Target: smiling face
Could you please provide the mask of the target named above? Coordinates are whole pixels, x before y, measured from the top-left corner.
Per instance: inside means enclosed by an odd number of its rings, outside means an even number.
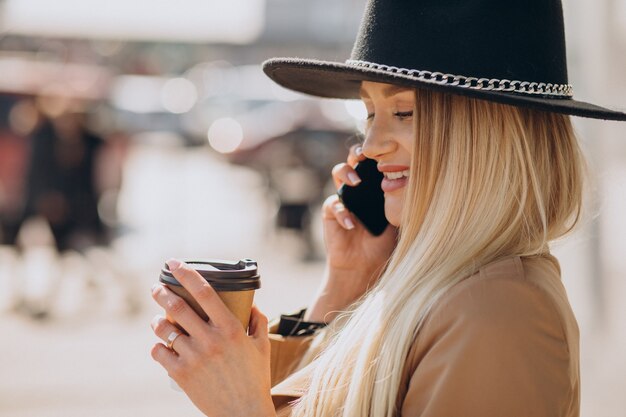
[[[365,156],[377,161],[379,170],[386,176],[381,184],[385,197],[385,214],[389,222],[395,226],[399,226],[400,222],[411,160],[415,138],[413,115],[415,104],[415,95],[414,90],[399,87],[395,85],[365,81],[361,85],[360,96],[366,107],[368,115],[365,132],[365,139],[362,149]]]

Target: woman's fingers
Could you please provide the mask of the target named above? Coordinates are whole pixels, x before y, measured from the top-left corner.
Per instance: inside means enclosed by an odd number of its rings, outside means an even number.
[[[179,354],[186,354],[189,350],[189,337],[183,333],[165,318],[157,315],[151,322],[151,326],[155,334],[163,341],[165,345],[169,347],[175,352]],[[170,340],[173,340],[169,346]]]
[[[334,166],[332,170],[332,175],[336,188],[338,188],[343,184],[347,184],[351,186],[355,186],[359,184],[361,180],[354,169],[355,164],[367,158],[362,154],[361,145],[353,145],[350,149],[349,154],[347,159],[347,163],[341,163]]]
[[[359,184],[361,180],[356,172],[349,164],[345,163],[341,163],[334,166],[332,170],[332,175],[335,186],[338,190],[341,185],[346,184],[350,186],[355,186]]]
[[[164,344],[158,343],[153,346],[151,350],[151,354],[152,358],[164,367],[172,377],[175,372],[174,370],[180,367],[179,358],[177,354],[170,349],[168,349]]]
[[[252,306],[249,329],[249,336],[252,338],[260,352],[269,356],[271,348],[269,338],[269,329],[268,325],[269,321],[267,317],[254,305]]]
[[[188,349],[187,340],[182,340],[189,337],[182,334],[180,330],[164,318],[156,316],[150,324],[156,335],[165,343],[158,343],[153,346],[151,350],[151,354],[152,358],[164,367],[172,377],[176,369],[180,367],[179,353],[186,353]],[[167,348],[168,338],[173,332],[180,334],[174,341],[171,348]]]
[[[355,221],[352,215],[341,202],[336,194],[333,194],[326,199],[322,207],[322,216],[324,220],[335,219],[339,225],[345,229],[348,230],[354,229],[355,225]]]
[[[233,314],[226,306],[217,293],[205,279],[196,271],[183,262],[171,258],[167,263],[170,270],[175,277],[198,303],[209,317],[211,323],[216,326],[233,330],[243,330],[241,324]]]
[[[207,324],[183,299],[170,290],[162,284],[158,284],[153,287],[152,294],[154,299],[165,311],[169,317],[170,317],[190,334],[200,335],[205,333]]]
[[[361,144],[357,144],[352,146],[351,146],[347,160],[348,164],[353,167],[359,162],[367,158],[362,154],[362,146]]]
[[[332,170],[332,177],[336,188],[339,189],[342,185],[353,186],[360,184],[361,180],[353,167],[359,162],[367,158],[362,153],[361,145],[354,145],[350,148],[347,163],[341,163],[334,166]],[[345,229],[349,230],[354,229],[356,225],[354,216],[348,211],[339,199],[337,195],[332,195],[325,200],[322,209],[322,215],[325,220],[334,219]]]

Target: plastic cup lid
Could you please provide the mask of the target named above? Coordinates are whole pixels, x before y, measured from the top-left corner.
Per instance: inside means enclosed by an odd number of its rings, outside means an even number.
[[[186,260],[185,263],[195,269],[217,291],[236,291],[255,290],[260,288],[260,278],[256,261],[247,258],[237,261],[215,260],[211,259],[205,260]],[[159,281],[170,285],[181,286],[172,273],[166,263],[161,270]]]

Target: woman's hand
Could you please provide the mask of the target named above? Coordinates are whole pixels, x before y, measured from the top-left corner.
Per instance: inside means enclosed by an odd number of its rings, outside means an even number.
[[[174,276],[198,302],[210,318],[208,323],[201,319],[184,300],[162,285],[156,285],[152,292],[153,297],[172,319],[187,331],[188,335],[182,334],[175,338],[170,349],[162,343],[155,344],[151,352],[152,357],[159,362],[198,408],[209,417],[254,416],[264,417],[276,416],[270,393],[270,345],[268,335],[268,319],[253,305],[248,336],[237,318],[228,310],[215,291],[197,272],[183,263],[171,259],[168,265]],[[165,342],[172,332],[181,333],[174,325],[164,318],[156,317],[151,324],[156,335]]]
[[[326,276],[317,298],[307,312],[305,320],[329,322],[336,314],[331,311],[343,309],[358,298],[377,281],[397,242],[397,228],[391,225],[379,236],[372,236],[343,205],[336,194],[326,198],[322,208],[324,231],[324,237],[327,253],[327,265]],[[354,167],[357,162],[366,159],[360,151],[360,145],[351,147],[346,163],[340,163],[333,168],[332,175],[337,190],[342,184],[355,187],[360,181]]]

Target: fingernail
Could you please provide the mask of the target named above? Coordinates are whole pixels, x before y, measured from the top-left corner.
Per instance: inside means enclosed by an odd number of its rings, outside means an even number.
[[[171,272],[172,272],[178,269],[182,264],[183,263],[175,259],[171,259],[166,262],[166,263]]]
[[[164,318],[164,317],[158,315],[154,317],[151,322],[151,325],[153,328],[157,326]]]
[[[353,185],[356,185],[360,183],[361,181],[361,180],[356,173],[352,172],[348,172],[348,177]]]
[[[151,292],[154,293],[160,286],[160,284],[156,283],[158,284],[154,284],[151,289]]]
[[[350,230],[352,230],[355,226],[351,219],[347,217],[344,219],[344,223],[346,227]]]
[[[360,156],[362,153],[362,148],[363,147],[359,146],[355,148],[355,152],[356,156]]]

